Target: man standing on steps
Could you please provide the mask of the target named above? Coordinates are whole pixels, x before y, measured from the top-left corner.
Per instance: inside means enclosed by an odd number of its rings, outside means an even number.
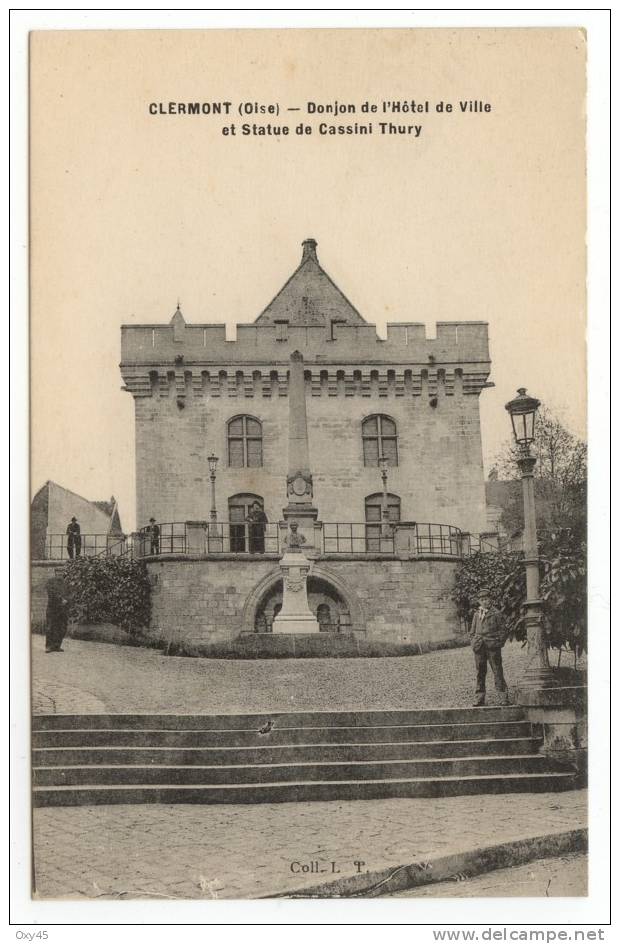
[[[504,676],[501,650],[506,641],[507,636],[502,615],[498,609],[492,605],[490,591],[483,587],[478,594],[478,607],[474,615],[470,630],[471,645],[474,653],[476,672],[476,690],[474,706],[485,706],[487,663],[489,663],[493,672],[495,687],[499,697],[500,704],[508,705],[507,686]]]

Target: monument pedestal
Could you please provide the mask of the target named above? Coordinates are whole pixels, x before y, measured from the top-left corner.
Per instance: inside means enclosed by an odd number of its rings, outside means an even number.
[[[307,593],[307,579],[311,566],[310,562],[301,551],[287,550],[280,562],[283,579],[283,594],[282,609],[273,622],[272,633],[300,634],[319,633],[320,629],[319,624],[309,607]]]

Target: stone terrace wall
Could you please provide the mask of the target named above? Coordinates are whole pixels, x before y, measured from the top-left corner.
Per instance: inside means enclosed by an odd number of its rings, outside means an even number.
[[[355,632],[364,632],[367,639],[384,642],[403,643],[436,642],[453,638],[459,634],[459,624],[451,594],[457,561],[442,559],[372,559],[360,560],[331,557],[318,560],[313,568],[316,575],[328,581],[332,578],[337,589],[347,597]],[[163,558],[146,564],[152,583],[153,607],[150,634],[176,643],[203,644],[227,642],[254,623],[252,601],[259,603],[256,586],[279,578],[279,566],[275,559],[212,558],[208,559]],[[32,565],[31,611],[34,622],[44,622],[47,601],[46,584],[58,565],[51,562],[38,562]]]
[[[454,604],[450,596],[457,562],[449,560],[345,560],[332,557],[318,560],[313,571],[328,582],[332,576],[336,587],[349,599],[354,631],[365,632],[366,638],[384,642],[410,643],[448,640],[458,635],[459,625]],[[226,642],[236,637],[242,629],[253,625],[253,605],[261,598],[255,592],[257,586],[279,578],[279,568],[276,560],[212,559],[167,559],[147,563],[153,582],[153,608],[151,633],[176,643],[207,644]]]
[[[41,624],[45,621],[45,617],[47,604],[47,581],[54,576],[56,568],[62,567],[62,562],[58,561],[37,561],[31,565],[31,595],[30,602],[31,620],[33,625]]]

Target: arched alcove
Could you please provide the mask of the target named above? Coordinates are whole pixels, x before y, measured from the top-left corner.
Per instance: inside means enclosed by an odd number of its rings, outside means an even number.
[[[308,600],[310,609],[315,616],[320,609],[321,618],[329,611],[330,620],[322,619],[322,632],[336,632],[365,631],[365,622],[362,609],[356,597],[343,582],[326,568],[315,565],[308,580]],[[244,607],[243,632],[271,631],[274,616],[278,614],[282,601],[282,577],[279,568],[262,579],[249,596]]]

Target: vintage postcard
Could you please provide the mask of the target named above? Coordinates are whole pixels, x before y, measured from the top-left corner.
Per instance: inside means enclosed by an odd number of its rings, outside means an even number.
[[[491,898],[585,898],[588,894],[586,522],[586,32],[577,28],[37,31],[30,35],[32,752],[34,900],[417,899]]]

